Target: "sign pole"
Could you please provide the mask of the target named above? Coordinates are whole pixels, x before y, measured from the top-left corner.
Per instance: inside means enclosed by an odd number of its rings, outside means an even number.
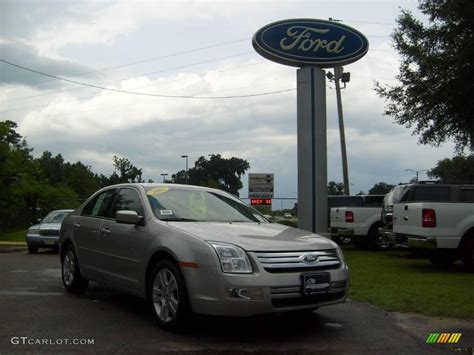
[[[316,233],[327,233],[327,172],[326,99],[325,72],[320,67],[304,67],[297,70],[297,132],[298,140],[297,144],[298,158],[298,227]]]

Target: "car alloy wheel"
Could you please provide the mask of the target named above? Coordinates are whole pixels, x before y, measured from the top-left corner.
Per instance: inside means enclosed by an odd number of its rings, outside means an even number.
[[[169,269],[163,268],[156,273],[153,283],[152,293],[153,297],[153,304],[157,315],[161,322],[166,323],[173,321],[177,314],[179,307],[179,292],[177,280]]]
[[[69,245],[65,247],[65,248],[61,257],[62,268],[61,266],[63,284],[67,291],[75,293],[82,293],[87,288],[89,281],[82,277],[78,263],[78,259],[73,247]]]
[[[70,286],[72,285],[74,281],[75,265],[75,256],[72,250],[70,249],[65,253],[62,266],[62,273],[64,282],[66,286]]]

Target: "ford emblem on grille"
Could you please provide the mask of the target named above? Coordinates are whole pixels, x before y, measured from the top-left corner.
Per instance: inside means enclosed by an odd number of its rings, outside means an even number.
[[[315,264],[319,262],[319,257],[318,255],[310,254],[306,254],[302,256],[302,261],[307,264]]]

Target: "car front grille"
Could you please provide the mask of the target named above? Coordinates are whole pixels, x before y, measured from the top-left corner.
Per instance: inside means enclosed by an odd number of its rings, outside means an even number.
[[[271,287],[271,293],[272,305],[276,308],[283,308],[292,307],[313,305],[317,306],[317,304],[345,298],[346,281],[339,281],[337,282],[331,282],[329,292],[307,296],[303,296],[302,286],[280,287]]]
[[[326,250],[322,251],[305,251],[283,252],[253,252],[259,262],[268,273],[279,273],[302,272],[325,269],[339,268],[341,262],[337,254],[336,250]],[[313,259],[312,263],[311,260],[306,259]]]
[[[59,236],[60,232],[58,229],[40,229],[39,234],[42,236]]]

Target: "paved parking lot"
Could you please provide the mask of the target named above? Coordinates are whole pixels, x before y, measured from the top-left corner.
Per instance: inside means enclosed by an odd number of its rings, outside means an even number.
[[[367,304],[351,301],[345,304],[321,309],[307,316],[295,315],[269,315],[247,318],[235,318],[196,316],[191,319],[186,330],[181,333],[171,333],[163,331],[157,327],[143,300],[92,284],[85,295],[72,295],[64,292],[60,278],[60,267],[58,255],[51,252],[41,252],[35,255],[28,254],[23,248],[0,248],[0,313],[1,317],[0,354],[16,352],[137,352],[190,352],[198,354],[211,352],[234,353],[241,351],[271,353],[278,351],[305,353],[407,353],[444,353],[453,351],[453,345],[426,345],[425,340],[430,332],[457,332],[463,334],[457,347],[474,347],[474,322],[440,319],[388,313]],[[94,344],[74,345],[65,342],[85,342],[92,340]],[[469,350],[463,353],[473,353]]]

